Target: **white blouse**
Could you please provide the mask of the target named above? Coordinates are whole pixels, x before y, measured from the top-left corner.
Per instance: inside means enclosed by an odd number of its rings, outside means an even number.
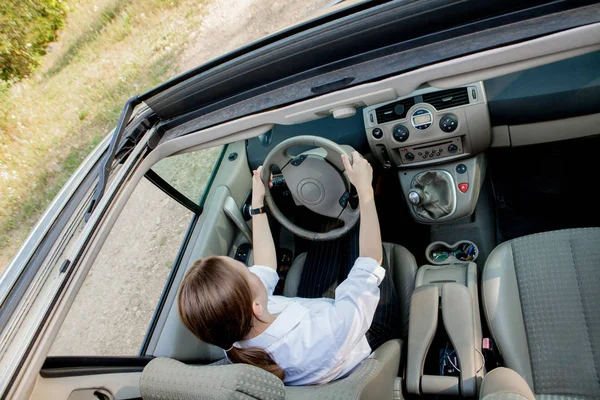
[[[372,258],[360,257],[356,261],[347,278],[336,288],[335,299],[321,298],[317,299],[291,298],[272,295],[279,278],[277,272],[271,268],[257,265],[250,267],[250,271],[257,275],[265,286],[268,294],[268,309],[271,314],[279,314],[273,323],[257,337],[236,343],[237,347],[260,347],[269,352],[273,358],[285,372],[285,384],[293,385],[323,384],[344,376],[350,372],[362,361],[370,355],[371,350],[365,335],[371,324],[380,297],[379,286],[385,275],[385,270]]]

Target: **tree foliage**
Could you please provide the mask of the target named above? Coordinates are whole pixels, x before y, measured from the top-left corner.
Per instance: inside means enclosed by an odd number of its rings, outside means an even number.
[[[65,14],[65,7],[64,0],[0,0],[0,79],[7,82],[16,81],[30,74],[34,68],[38,66],[48,43],[56,40],[56,32],[62,25]]]

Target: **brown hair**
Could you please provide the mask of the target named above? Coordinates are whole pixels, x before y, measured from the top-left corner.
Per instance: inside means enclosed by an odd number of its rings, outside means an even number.
[[[254,315],[252,306],[253,296],[249,284],[245,278],[222,258],[212,256],[197,260],[186,274],[180,287],[178,299],[178,311],[185,326],[201,340],[226,350],[231,348],[227,353],[229,359],[235,363],[244,363],[256,366],[274,374],[283,380],[285,376],[284,371],[265,350],[257,347],[247,348],[232,347],[234,343],[245,338],[252,328]]]

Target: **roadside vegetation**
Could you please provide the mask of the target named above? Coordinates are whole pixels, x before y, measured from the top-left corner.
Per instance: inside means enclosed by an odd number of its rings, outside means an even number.
[[[53,39],[52,35],[39,39],[40,50],[31,57],[29,65],[21,74],[25,78],[12,74],[8,85],[7,79],[0,80],[0,272],[4,269],[41,214],[69,177],[89,153],[115,125],[124,102],[130,97],[143,92],[172,77],[176,68],[174,64],[185,43],[190,41],[205,12],[206,2],[186,0],[59,0],[45,2],[58,6],[56,26],[61,26],[60,18],[64,17],[64,26],[58,33],[58,41],[45,48],[45,43]],[[7,7],[1,3],[9,0],[0,0],[0,12]]]
[[[0,79],[6,82],[19,80],[28,75],[40,64],[41,58],[46,52],[46,45],[56,39],[56,31],[62,27],[65,15],[66,4],[61,0],[0,0]]]

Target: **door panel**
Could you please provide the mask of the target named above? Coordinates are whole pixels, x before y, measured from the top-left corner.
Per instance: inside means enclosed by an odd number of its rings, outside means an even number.
[[[251,176],[248,166],[244,141],[229,145],[219,168],[213,175],[208,190],[205,194],[204,209],[192,230],[188,245],[181,259],[181,267],[176,271],[173,283],[165,294],[163,313],[159,313],[156,325],[149,339],[145,354],[178,358],[182,360],[209,361],[223,358],[223,351],[213,346],[205,345],[193,336],[180,322],[175,301],[179,285],[186,271],[196,259],[210,255],[227,255],[231,253],[242,235],[240,231],[223,210],[228,198],[230,208],[232,198],[239,207],[244,202],[251,188]],[[132,369],[126,372],[107,368],[106,372],[93,367],[84,367],[69,370],[67,377],[60,368],[54,368],[49,375],[44,369],[38,377],[30,399],[98,400],[127,400],[140,399],[139,382],[142,368],[131,362]]]
[[[58,378],[44,378],[39,375],[33,392],[29,398],[31,400],[45,400],[49,399],[66,400],[104,400],[101,394],[109,394],[108,400],[127,400],[140,399],[139,380],[141,376],[141,372],[135,372],[131,373],[123,373],[94,375],[74,376]],[[100,394],[93,394],[98,391]]]
[[[148,351],[156,356],[171,357],[180,360],[199,360],[208,361],[223,358],[223,351],[213,346],[208,346],[197,339],[182,323],[179,316],[175,299],[177,290],[184,274],[179,274],[178,278],[173,285],[171,306],[167,308],[168,314],[160,333],[160,337],[157,342],[154,350],[149,346]],[[227,255],[238,232],[236,227],[223,211],[223,207],[230,193],[227,187],[219,186],[216,190],[214,196],[204,211],[201,230],[195,245],[192,250],[190,259],[192,263],[199,258],[211,255]]]
[[[179,360],[210,362],[223,358],[223,351],[217,347],[207,345],[198,340],[182,323],[178,314],[176,299],[177,291],[185,273],[197,259],[212,255],[229,255],[233,252],[234,244],[239,244],[242,233],[224,211],[225,205],[233,199],[238,208],[243,204],[251,187],[251,174],[249,170],[246,155],[245,141],[229,145],[223,161],[207,195],[204,210],[197,224],[180,268],[168,294],[163,313],[160,316],[145,354],[149,355],[175,358]]]

